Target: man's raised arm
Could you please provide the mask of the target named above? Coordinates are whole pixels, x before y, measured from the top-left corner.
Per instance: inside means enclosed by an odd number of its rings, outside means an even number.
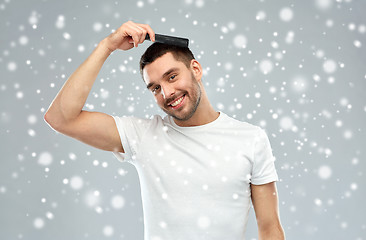
[[[45,121],[53,128],[57,131],[100,149],[111,151],[117,151],[124,152],[114,120],[110,115],[98,112],[91,112],[82,110],[88,96],[98,74],[104,63],[110,54],[117,49],[126,50],[136,47],[145,40],[146,34],[149,34],[152,40],[155,41],[155,34],[149,25],[136,23],[129,21],[118,28],[117,30],[101,41],[91,54],[76,70],[65,83],[51,104],[44,117]]]

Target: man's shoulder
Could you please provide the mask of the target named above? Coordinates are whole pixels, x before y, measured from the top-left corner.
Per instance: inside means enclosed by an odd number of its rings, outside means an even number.
[[[146,122],[156,120],[162,120],[163,118],[159,115],[155,114],[157,115],[145,115],[145,117],[142,117],[133,115],[129,115],[115,116],[116,117],[124,119],[129,119],[133,121],[144,121]]]
[[[230,116],[224,113],[224,119],[226,123],[233,127],[242,128],[248,130],[253,130],[257,131],[260,130],[260,127],[258,126],[243,120],[240,120],[236,118]]]
[[[147,115],[144,117],[137,116],[131,115],[124,115],[120,116],[112,116],[114,117],[117,124],[122,125],[132,125],[139,126],[147,128],[150,126],[155,125],[162,125],[164,120],[163,119],[160,115]]]

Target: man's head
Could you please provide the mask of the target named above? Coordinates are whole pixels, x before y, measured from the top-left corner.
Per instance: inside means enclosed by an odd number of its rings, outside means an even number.
[[[180,121],[185,121],[192,117],[196,111],[201,99],[201,85],[202,69],[199,63],[194,58],[193,54],[189,49],[176,46],[158,43],[153,43],[142,56],[140,62],[140,70],[142,77],[148,88],[153,94],[157,103],[162,110],[176,119]]]
[[[188,69],[190,66],[192,58],[193,59],[195,59],[193,54],[190,50],[189,48],[181,47],[173,45],[165,44],[156,42],[151,45],[145,52],[141,57],[140,62],[140,72],[144,81],[143,70],[147,64],[148,65],[153,62],[158,58],[169,52],[172,53],[175,60],[183,62],[186,66]]]

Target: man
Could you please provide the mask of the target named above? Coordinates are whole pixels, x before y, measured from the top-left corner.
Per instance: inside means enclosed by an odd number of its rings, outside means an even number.
[[[168,115],[163,118],[157,115],[150,119],[141,119],[134,117],[117,117],[97,112],[91,112],[82,110],[97,75],[108,56],[117,49],[128,50],[144,42],[146,34],[154,41],[155,34],[150,26],[129,21],[99,43],[93,52],[68,79],[52,103],[45,115],[45,121],[56,130],[97,148],[113,152],[119,160],[129,162],[135,166],[139,174],[144,213],[145,239],[154,240],[189,240],[200,239],[221,240],[225,239],[234,240],[244,239],[251,199],[258,223],[259,239],[284,239],[284,234],[279,217],[277,192],[275,183],[278,179],[268,138],[263,129],[248,123],[238,121],[221,112],[216,112],[208,100],[202,81],[202,68],[189,49],[154,42],[141,57],[140,68],[145,83],[154,96],[158,105]]]

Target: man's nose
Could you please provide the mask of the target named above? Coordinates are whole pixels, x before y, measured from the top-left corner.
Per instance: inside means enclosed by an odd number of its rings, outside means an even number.
[[[166,99],[174,95],[174,88],[171,86],[167,84],[163,86],[161,86],[162,90],[162,94],[164,98],[165,99]]]

